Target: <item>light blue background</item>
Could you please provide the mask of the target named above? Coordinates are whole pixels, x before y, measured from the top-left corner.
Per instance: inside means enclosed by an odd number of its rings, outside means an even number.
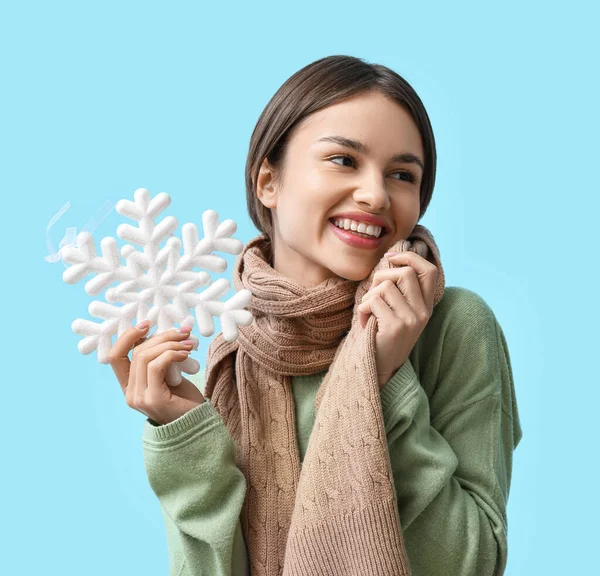
[[[63,263],[46,264],[46,224],[68,199],[72,207],[50,231],[55,248],[69,225],[81,228],[106,199],[131,198],[138,187],[171,194],[172,202],[166,214],[201,225],[201,212],[209,208],[239,223],[236,237],[246,243],[257,233],[245,211],[244,170],[249,139],[260,113],[280,85],[299,68],[325,55],[349,54],[394,68],[417,89],[430,115],[438,145],[439,168],[433,200],[422,223],[433,232],[441,252],[448,283],[477,291],[492,306],[508,340],[524,436],[515,454],[509,509],[509,576],[588,574],[597,566],[598,464],[597,404],[598,400],[597,222],[598,196],[598,12],[591,3],[503,2],[491,5],[478,2],[228,3],[219,8],[198,3],[114,2],[20,2],[0,8],[1,107],[0,128],[0,179],[3,205],[2,244],[6,248],[1,302],[5,305],[2,347],[3,368],[0,574],[167,575],[168,564],[164,530],[157,500],[146,481],[140,437],[145,416],[127,407],[111,368],[79,353],[70,322],[87,314],[88,297],[82,286],[62,282]],[[93,237],[113,236],[124,218],[113,211]],[[209,341],[205,341],[196,357],[203,362]]]

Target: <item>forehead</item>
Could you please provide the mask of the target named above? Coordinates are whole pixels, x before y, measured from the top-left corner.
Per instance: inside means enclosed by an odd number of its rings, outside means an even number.
[[[375,151],[379,149],[388,154],[391,146],[394,153],[409,151],[419,154],[422,150],[420,133],[414,120],[401,104],[378,93],[367,93],[357,95],[319,110],[306,118],[296,127],[295,138],[300,145],[309,146],[313,145],[328,146],[324,143],[316,144],[318,139],[324,136],[338,135],[361,140]]]

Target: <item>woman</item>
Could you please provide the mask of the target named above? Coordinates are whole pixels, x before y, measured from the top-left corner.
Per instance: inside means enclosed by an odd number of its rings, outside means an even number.
[[[234,268],[234,286],[252,290],[253,325],[241,328],[238,340],[227,343],[219,333],[209,345],[205,378],[169,389],[162,378],[169,363],[183,360],[193,345],[185,332],[170,331],[146,340],[144,323],[125,332],[113,347],[111,361],[130,406],[149,416],[142,434],[147,475],[160,503],[166,525],[171,575],[387,574],[479,576],[503,574],[507,558],[507,506],[514,450],[522,437],[508,350],[501,327],[486,302],[471,290],[445,286],[439,251],[429,230],[417,224],[430,202],[435,180],[436,154],[433,132],[421,100],[407,82],[387,68],[347,56],[331,56],[307,65],[284,83],[262,113],[251,139],[246,172],[248,210],[261,234],[246,245]]]

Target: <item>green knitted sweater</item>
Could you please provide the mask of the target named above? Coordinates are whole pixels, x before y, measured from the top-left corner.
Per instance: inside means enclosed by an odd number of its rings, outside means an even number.
[[[509,353],[503,332],[489,305],[477,293],[460,287],[448,287],[406,362],[379,391],[404,540],[413,576],[497,576],[504,572],[507,561],[507,507],[511,478],[513,453],[522,436]],[[142,436],[145,467],[151,488],[157,496],[165,524],[170,576],[245,576],[251,573],[239,518],[246,492],[246,480],[234,461],[235,443],[215,407],[208,401],[162,427],[146,418]],[[315,418],[314,399],[325,372],[292,378],[296,422],[300,460],[304,457]],[[190,378],[203,391],[203,372]]]

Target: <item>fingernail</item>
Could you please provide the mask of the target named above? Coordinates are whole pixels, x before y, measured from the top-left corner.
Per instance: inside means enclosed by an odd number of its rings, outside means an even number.
[[[144,330],[144,329],[148,328],[149,324],[150,324],[149,320],[145,320],[136,325],[136,328],[140,330]]]
[[[389,251],[391,252],[387,252],[383,255],[387,257],[389,256],[392,256],[398,254],[398,252],[394,251]]]
[[[182,333],[190,332],[191,330],[191,326],[182,326],[177,330]]]

